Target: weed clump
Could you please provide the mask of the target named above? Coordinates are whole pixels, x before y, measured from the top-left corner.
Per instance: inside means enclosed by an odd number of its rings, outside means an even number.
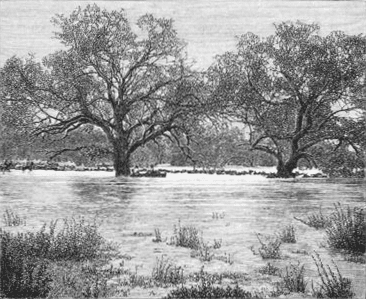
[[[178,226],[174,226],[174,235],[171,239],[171,244],[173,244],[176,246],[184,247],[192,249],[197,250],[200,248],[200,240],[199,233],[198,229],[193,226],[181,226],[179,221]]]
[[[254,254],[258,254],[264,259],[280,259],[281,257],[280,251],[280,247],[282,243],[280,239],[276,236],[264,236],[264,240],[261,239],[260,234],[256,233],[257,238],[260,244],[260,246],[257,253],[254,248],[255,247],[251,247],[251,249]]]
[[[285,269],[281,274],[281,280],[277,285],[277,289],[276,293],[279,294],[285,294],[294,292],[297,293],[305,293],[306,288],[307,284],[304,277],[304,269],[305,271],[304,265],[300,265],[300,263],[296,264],[298,265],[293,265],[291,264],[285,268]]]
[[[339,203],[335,206],[335,210],[330,217],[330,225],[327,227],[326,232],[328,239],[328,243],[331,248],[337,249],[344,250],[351,253],[358,254],[364,254],[366,246],[366,224],[364,212],[362,209],[358,208],[351,209],[348,205],[347,209],[343,209]]]
[[[156,259],[156,263],[153,269],[152,274],[152,279],[156,282],[160,284],[167,285],[176,285],[184,282],[183,270],[182,267],[178,267],[172,263],[169,259],[165,259],[162,255],[162,257]]]
[[[352,291],[352,285],[351,280],[342,276],[338,268],[334,263],[335,271],[332,270],[329,265],[325,266],[317,253],[312,257],[316,265],[319,276],[321,281],[318,289],[314,289],[313,285],[313,295],[319,298],[351,298],[355,295]]]

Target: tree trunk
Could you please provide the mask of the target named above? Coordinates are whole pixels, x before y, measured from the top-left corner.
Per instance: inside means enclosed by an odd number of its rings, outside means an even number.
[[[116,177],[121,176],[129,176],[130,174],[130,156],[128,153],[128,148],[127,143],[122,140],[115,140],[114,143],[114,165],[115,175]]]
[[[277,168],[277,176],[283,178],[287,178],[294,177],[294,175],[292,172],[297,166],[297,160],[291,159],[289,159],[289,161],[285,163],[284,162],[280,160],[278,163]]]

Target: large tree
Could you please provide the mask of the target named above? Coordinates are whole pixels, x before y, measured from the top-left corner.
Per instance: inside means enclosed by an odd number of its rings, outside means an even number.
[[[22,108],[22,114],[13,115],[18,122],[22,115],[22,125],[29,124],[32,135],[39,136],[50,134],[64,137],[88,124],[100,128],[106,136],[113,154],[116,176],[130,174],[130,158],[136,149],[164,134],[175,134],[191,114],[197,100],[196,93],[199,83],[197,76],[188,68],[184,52],[184,44],[178,37],[171,20],[154,17],[148,14],[139,18],[133,29],[122,10],[109,12],[94,5],[88,5],[84,10],[80,8],[72,12],[70,16],[58,15],[52,21],[60,30],[54,34],[66,48],[46,57],[39,64],[32,56],[25,60],[15,57],[9,59],[1,70],[1,100],[6,101],[13,111]]]
[[[355,126],[360,126],[361,119],[357,119],[357,102],[364,100],[361,90],[365,80],[366,40],[364,36],[351,36],[337,31],[323,37],[318,35],[319,27],[315,24],[310,24],[285,22],[275,26],[275,34],[264,38],[249,33],[240,37],[237,46],[237,51],[226,53],[218,57],[216,62],[208,72],[212,90],[211,99],[214,110],[223,112],[246,124],[252,149],[266,152],[275,157],[278,163],[278,176],[289,177],[301,158],[313,161],[310,151],[313,147],[325,141],[333,142],[335,146],[341,141],[353,147],[357,147],[351,140]]]

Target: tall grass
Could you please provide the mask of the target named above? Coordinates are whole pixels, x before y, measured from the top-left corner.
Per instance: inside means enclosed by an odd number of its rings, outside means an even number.
[[[329,265],[325,266],[320,258],[319,254],[315,253],[312,257],[316,265],[318,273],[320,277],[320,283],[318,289],[314,289],[313,285],[313,294],[318,298],[351,298],[355,295],[352,290],[352,285],[351,280],[342,276],[337,266],[333,262],[335,270],[332,270]]]
[[[182,267],[178,267],[172,263],[169,259],[164,258],[164,256],[160,257],[162,258],[157,258],[156,261],[155,265],[152,272],[152,279],[156,282],[160,284],[167,285],[174,285],[179,284],[184,282],[183,269]]]
[[[307,283],[305,280],[304,273],[305,270],[304,265],[300,265],[300,263],[296,264],[298,265],[289,264],[291,265],[287,266],[281,275],[281,280],[280,285],[281,287],[289,292],[304,293],[306,289]]]
[[[117,256],[116,248],[105,241],[98,232],[98,228],[95,222],[91,223],[87,222],[82,218],[78,220],[73,218],[63,220],[61,227],[57,225],[57,221],[51,222],[47,229],[46,223],[38,232],[31,232],[12,234],[12,233],[0,230],[1,246],[1,277],[0,284],[1,292],[7,297],[44,297],[51,291],[51,283],[54,279],[53,266],[59,262],[69,262],[73,263],[98,260],[102,264],[107,262],[113,256]]]
[[[363,210],[356,207],[352,209],[349,207],[343,208],[339,203],[335,205],[335,211],[331,214],[330,219],[330,225],[327,227],[326,232],[328,240],[328,243],[331,248],[344,250],[351,253],[358,254],[364,254],[366,246],[366,227],[365,214]]]

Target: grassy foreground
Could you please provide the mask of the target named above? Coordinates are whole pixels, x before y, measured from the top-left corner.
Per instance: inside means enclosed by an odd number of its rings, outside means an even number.
[[[251,284],[251,277],[238,272],[207,273],[203,265],[199,272],[186,274],[182,267],[178,266],[171,260],[163,255],[157,259],[150,275],[141,275],[125,266],[123,262],[131,257],[122,256],[118,246],[107,241],[100,233],[97,221],[89,222],[82,218],[72,218],[52,222],[36,232],[13,233],[0,229],[1,245],[1,267],[0,296],[10,298],[54,298],[61,297],[86,298],[129,297],[135,288],[150,289],[150,296],[156,296],[155,291],[160,288],[165,289],[164,298],[294,298],[290,294],[302,294],[301,298],[354,298],[351,280],[343,276],[335,263],[328,265],[323,262],[319,254],[314,251],[312,258],[319,277],[315,282],[306,277],[306,265],[299,262],[295,263],[289,262],[282,268],[276,266],[273,262],[285,258],[281,250],[284,243],[296,243],[302,236],[297,236],[295,227],[291,225],[284,227],[280,232],[270,236],[265,236],[257,233],[258,247],[252,246],[252,252],[268,262],[266,266],[258,269],[260,276],[273,278],[267,288],[247,289],[245,285]],[[358,208],[341,207],[338,203],[330,215],[316,214],[309,216],[306,220],[296,219],[309,226],[324,230],[329,249],[341,252],[349,261],[365,263],[366,224],[363,211]],[[181,247],[191,251],[191,258],[198,259],[204,265],[216,259],[231,265],[233,261],[227,256],[220,256],[217,252],[222,244],[222,240],[215,240],[211,243],[205,240],[202,232],[192,226],[184,226],[180,223],[174,227],[168,246]],[[17,226],[26,224],[15,212],[7,209],[4,219],[5,226]],[[155,228],[155,237],[151,242],[164,242],[159,230]]]

